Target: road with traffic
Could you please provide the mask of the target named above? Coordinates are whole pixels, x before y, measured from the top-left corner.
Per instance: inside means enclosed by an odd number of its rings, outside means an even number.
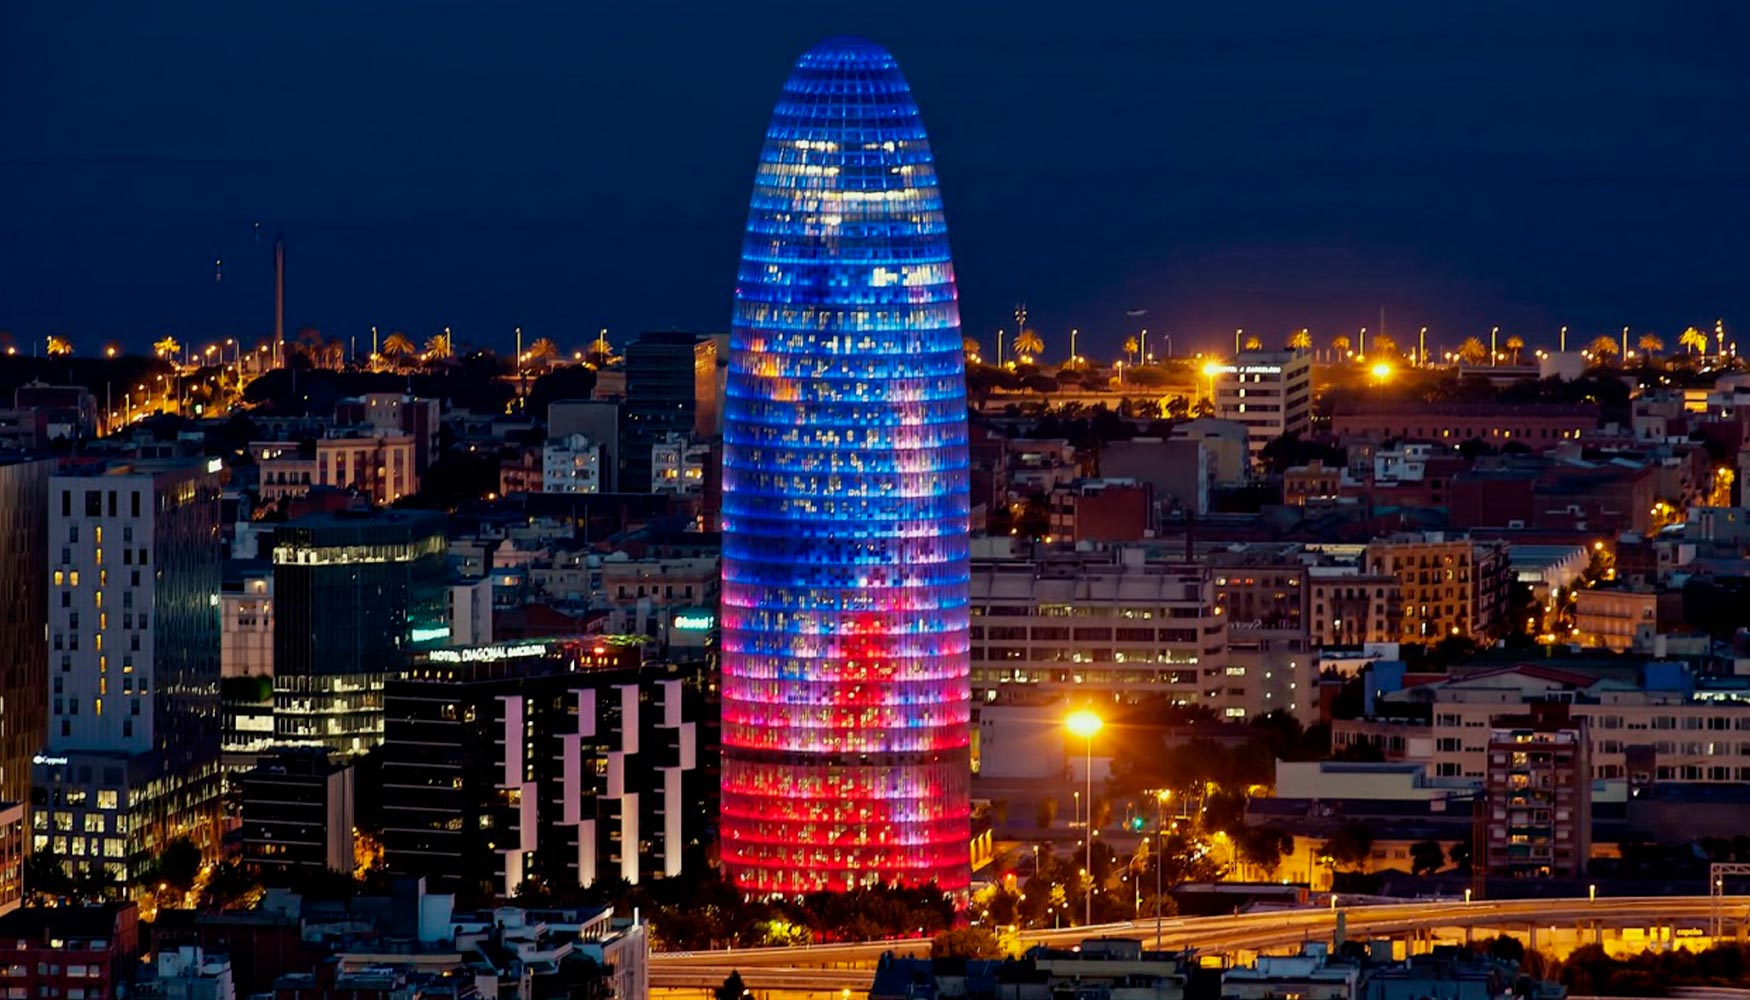
[[[1362,938],[1451,929],[1489,932],[1547,927],[1618,927],[1708,923],[1716,914],[1715,903],[1709,896],[1479,901],[1422,901],[1301,909],[1282,909],[1218,916],[1169,918],[1161,921],[1159,937],[1152,919],[1052,930],[1024,931],[1019,936],[1021,945],[1072,946],[1090,937],[1115,936],[1140,938],[1148,948],[1195,949],[1206,954],[1290,948],[1304,941],[1331,940],[1341,912],[1347,938]],[[658,988],[711,988],[737,970],[751,989],[819,992],[866,991],[881,954],[928,955],[928,939],[913,938],[835,944],[652,954],[650,984]],[[1732,928],[1750,923],[1750,899],[1728,896],[1719,906],[1718,916]]]

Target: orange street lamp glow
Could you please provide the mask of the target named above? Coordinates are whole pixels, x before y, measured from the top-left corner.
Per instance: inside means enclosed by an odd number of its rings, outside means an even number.
[[[1103,728],[1103,720],[1096,714],[1089,710],[1083,709],[1071,713],[1066,719],[1066,725],[1070,732],[1079,737],[1090,739]]]
[[[1392,373],[1392,368],[1388,363],[1380,362],[1372,366],[1371,373],[1374,378],[1382,381],[1390,377]]]

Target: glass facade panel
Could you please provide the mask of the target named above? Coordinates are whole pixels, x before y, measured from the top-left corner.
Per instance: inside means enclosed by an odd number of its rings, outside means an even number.
[[[723,745],[722,858],[733,880],[747,890],[788,893],[896,882],[964,890],[969,881],[968,464],[963,353],[953,272],[934,160],[910,89],[891,54],[865,41],[837,38],[800,57],[773,114],[758,166],[738,278],[725,399],[723,498]]]

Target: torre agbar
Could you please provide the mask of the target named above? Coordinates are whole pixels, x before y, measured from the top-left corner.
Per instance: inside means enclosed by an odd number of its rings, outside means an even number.
[[[968,466],[964,367],[955,283],[934,160],[910,89],[891,54],[865,40],[833,39],[813,47],[799,58],[771,118],[755,179],[736,292],[725,406],[723,509],[721,860],[734,882],[748,892],[784,894],[894,883],[962,890],[969,885]]]

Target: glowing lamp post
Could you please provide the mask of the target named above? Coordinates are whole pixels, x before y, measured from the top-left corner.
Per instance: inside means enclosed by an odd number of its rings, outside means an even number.
[[[1085,773],[1087,797],[1087,819],[1085,831],[1085,865],[1088,875],[1085,899],[1084,925],[1091,925],[1091,912],[1093,881],[1092,870],[1092,841],[1094,829],[1092,822],[1093,803],[1091,762],[1092,758],[1092,739],[1103,727],[1103,720],[1091,710],[1083,709],[1071,713],[1066,720],[1066,726],[1071,733],[1085,740]]]

